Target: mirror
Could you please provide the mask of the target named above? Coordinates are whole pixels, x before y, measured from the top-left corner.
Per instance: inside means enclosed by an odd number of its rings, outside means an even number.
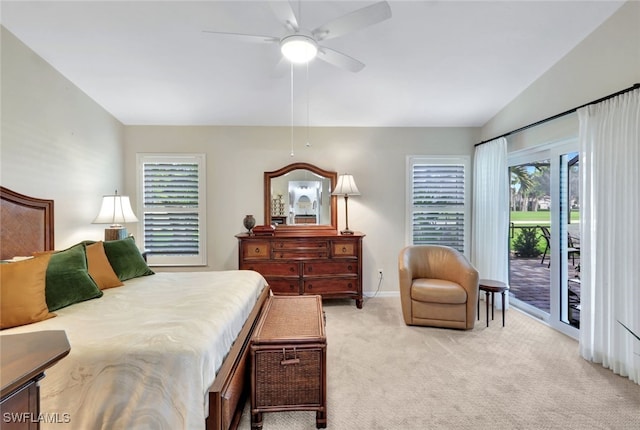
[[[337,173],[324,170],[307,163],[293,163],[278,170],[264,173],[264,219],[265,225],[277,225],[277,230],[299,231],[325,229],[330,230],[337,230],[337,200],[331,193],[337,182]]]

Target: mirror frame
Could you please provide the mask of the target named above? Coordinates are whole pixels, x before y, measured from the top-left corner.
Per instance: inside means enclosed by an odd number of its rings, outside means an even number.
[[[301,169],[310,171],[318,175],[328,178],[330,181],[330,189],[332,192],[337,183],[338,172],[324,170],[311,164],[303,162],[298,162],[286,166],[274,171],[268,172],[264,172],[264,221],[265,225],[272,225],[271,212],[271,180],[284,175],[292,171]],[[301,233],[306,232],[337,231],[337,196],[331,195],[330,200],[331,207],[330,210],[330,224],[314,225],[306,225],[302,224],[294,225],[278,225],[275,231],[299,232]]]

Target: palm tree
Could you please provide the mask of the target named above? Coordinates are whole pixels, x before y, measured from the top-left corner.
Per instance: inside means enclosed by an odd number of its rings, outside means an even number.
[[[549,175],[549,160],[510,167],[512,195],[511,208],[514,210],[524,211],[531,210],[537,210],[537,199],[548,193]]]
[[[548,196],[550,188],[550,167],[548,163],[541,162],[543,163],[535,163],[530,165],[536,169],[530,177],[534,187],[529,188],[528,201],[528,210],[534,211],[538,211],[539,207],[539,199],[545,196]]]
[[[527,194],[534,184],[530,175],[527,171],[524,165],[519,165],[510,167],[510,179],[512,192],[511,195],[511,210],[518,210],[518,206],[520,206],[520,211],[526,210]]]

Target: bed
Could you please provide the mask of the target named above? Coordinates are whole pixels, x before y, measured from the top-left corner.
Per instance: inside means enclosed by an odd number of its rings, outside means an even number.
[[[41,423],[42,429],[198,429],[217,430],[235,428],[242,412],[248,387],[248,343],[269,290],[263,277],[256,272],[235,270],[212,272],[151,273],[125,280],[121,286],[101,290],[99,296],[53,310],[57,316],[1,330],[0,336],[46,330],[65,330],[71,346],[70,354],[47,371],[40,388],[41,412],[51,414],[69,414],[69,423]],[[0,252],[2,260],[54,249],[53,201],[25,196],[2,187],[0,191],[0,216],[2,221]],[[30,264],[38,258],[9,265]],[[73,248],[89,249],[86,243]]]

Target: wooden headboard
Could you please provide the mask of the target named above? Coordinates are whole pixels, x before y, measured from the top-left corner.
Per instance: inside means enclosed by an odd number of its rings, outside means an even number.
[[[54,201],[26,196],[0,186],[0,259],[9,259],[16,256],[29,256],[36,251],[54,250]]]

